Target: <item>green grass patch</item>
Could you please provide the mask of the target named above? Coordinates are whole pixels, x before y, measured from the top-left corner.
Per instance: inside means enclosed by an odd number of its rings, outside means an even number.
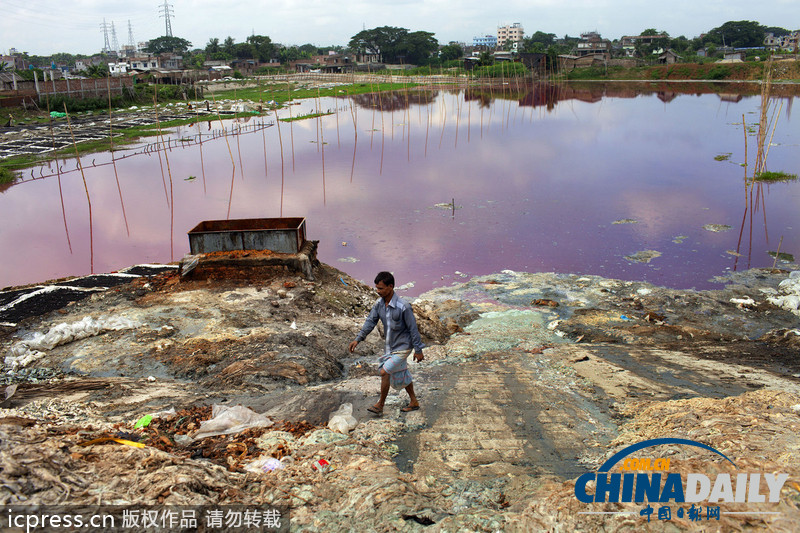
[[[332,115],[334,112],[321,112],[317,113],[311,113],[294,117],[288,118],[283,118],[279,121],[286,122],[291,122],[308,119],[316,118],[328,115]]]
[[[404,83],[358,83],[318,89],[305,87],[300,84],[288,84],[284,83],[242,88],[214,91],[214,98],[235,98],[255,101],[283,103],[297,99],[344,96],[379,92],[403,90],[418,86],[416,83],[408,82]]]
[[[732,155],[732,153],[727,153],[725,154],[720,154],[714,157],[715,162],[716,161],[728,161]]]
[[[788,173],[781,171],[765,171],[755,175],[754,180],[760,182],[782,182],[797,181],[797,175]]]
[[[19,177],[18,173],[4,166],[0,166],[0,184],[5,184],[12,183]]]

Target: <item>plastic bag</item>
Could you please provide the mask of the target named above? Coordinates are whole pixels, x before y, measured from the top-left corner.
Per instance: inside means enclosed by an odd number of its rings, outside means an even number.
[[[200,427],[192,436],[195,440],[211,436],[220,435],[225,435],[238,433],[252,427],[270,427],[273,423],[269,418],[261,414],[256,413],[248,408],[240,405],[234,406],[224,406],[216,404],[212,406],[212,419],[201,422]]]
[[[274,457],[269,456],[265,456],[256,459],[244,466],[244,470],[255,473],[270,472],[284,468],[284,463],[280,460]]]
[[[344,403],[335,411],[329,416],[328,429],[342,433],[347,433],[357,425],[357,420],[352,415],[353,408],[351,403]]]

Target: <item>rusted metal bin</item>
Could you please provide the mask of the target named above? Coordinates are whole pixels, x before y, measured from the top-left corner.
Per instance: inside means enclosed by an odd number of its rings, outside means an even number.
[[[305,217],[290,217],[288,218],[271,218],[204,221],[188,232],[191,254],[198,254],[222,251],[247,250],[269,250],[280,253],[298,254],[306,239]]]

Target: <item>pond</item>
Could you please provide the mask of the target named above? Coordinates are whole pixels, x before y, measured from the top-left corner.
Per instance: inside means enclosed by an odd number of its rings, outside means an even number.
[[[0,286],[13,286],[67,276],[113,271],[134,264],[176,261],[189,251],[187,232],[200,221],[231,218],[306,217],[308,238],[320,240],[318,258],[369,284],[378,270],[391,270],[407,295],[505,269],[590,274],[649,282],[677,288],[710,288],[711,278],[729,271],[773,265],[775,252],[800,254],[800,185],[797,181],[747,184],[753,173],[761,98],[756,87],[696,85],[498,85],[492,88],[463,90],[426,88],[387,94],[300,101],[275,115],[184,126],[169,131],[170,149],[158,151],[155,137],[113,153],[82,156],[83,175],[74,160],[39,167],[0,194]],[[799,127],[792,124],[793,89],[784,88],[769,101],[768,170],[800,173]],[[331,114],[289,122],[275,120],[319,112]]]

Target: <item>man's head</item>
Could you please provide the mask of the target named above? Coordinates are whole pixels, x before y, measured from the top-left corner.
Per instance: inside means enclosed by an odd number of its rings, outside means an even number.
[[[387,304],[393,293],[394,284],[395,282],[392,274],[384,271],[379,273],[374,280],[376,289],[380,297],[387,301]]]
[[[380,282],[387,286],[395,286],[395,281],[393,276],[390,272],[384,271],[378,273],[374,281],[376,285]]]

